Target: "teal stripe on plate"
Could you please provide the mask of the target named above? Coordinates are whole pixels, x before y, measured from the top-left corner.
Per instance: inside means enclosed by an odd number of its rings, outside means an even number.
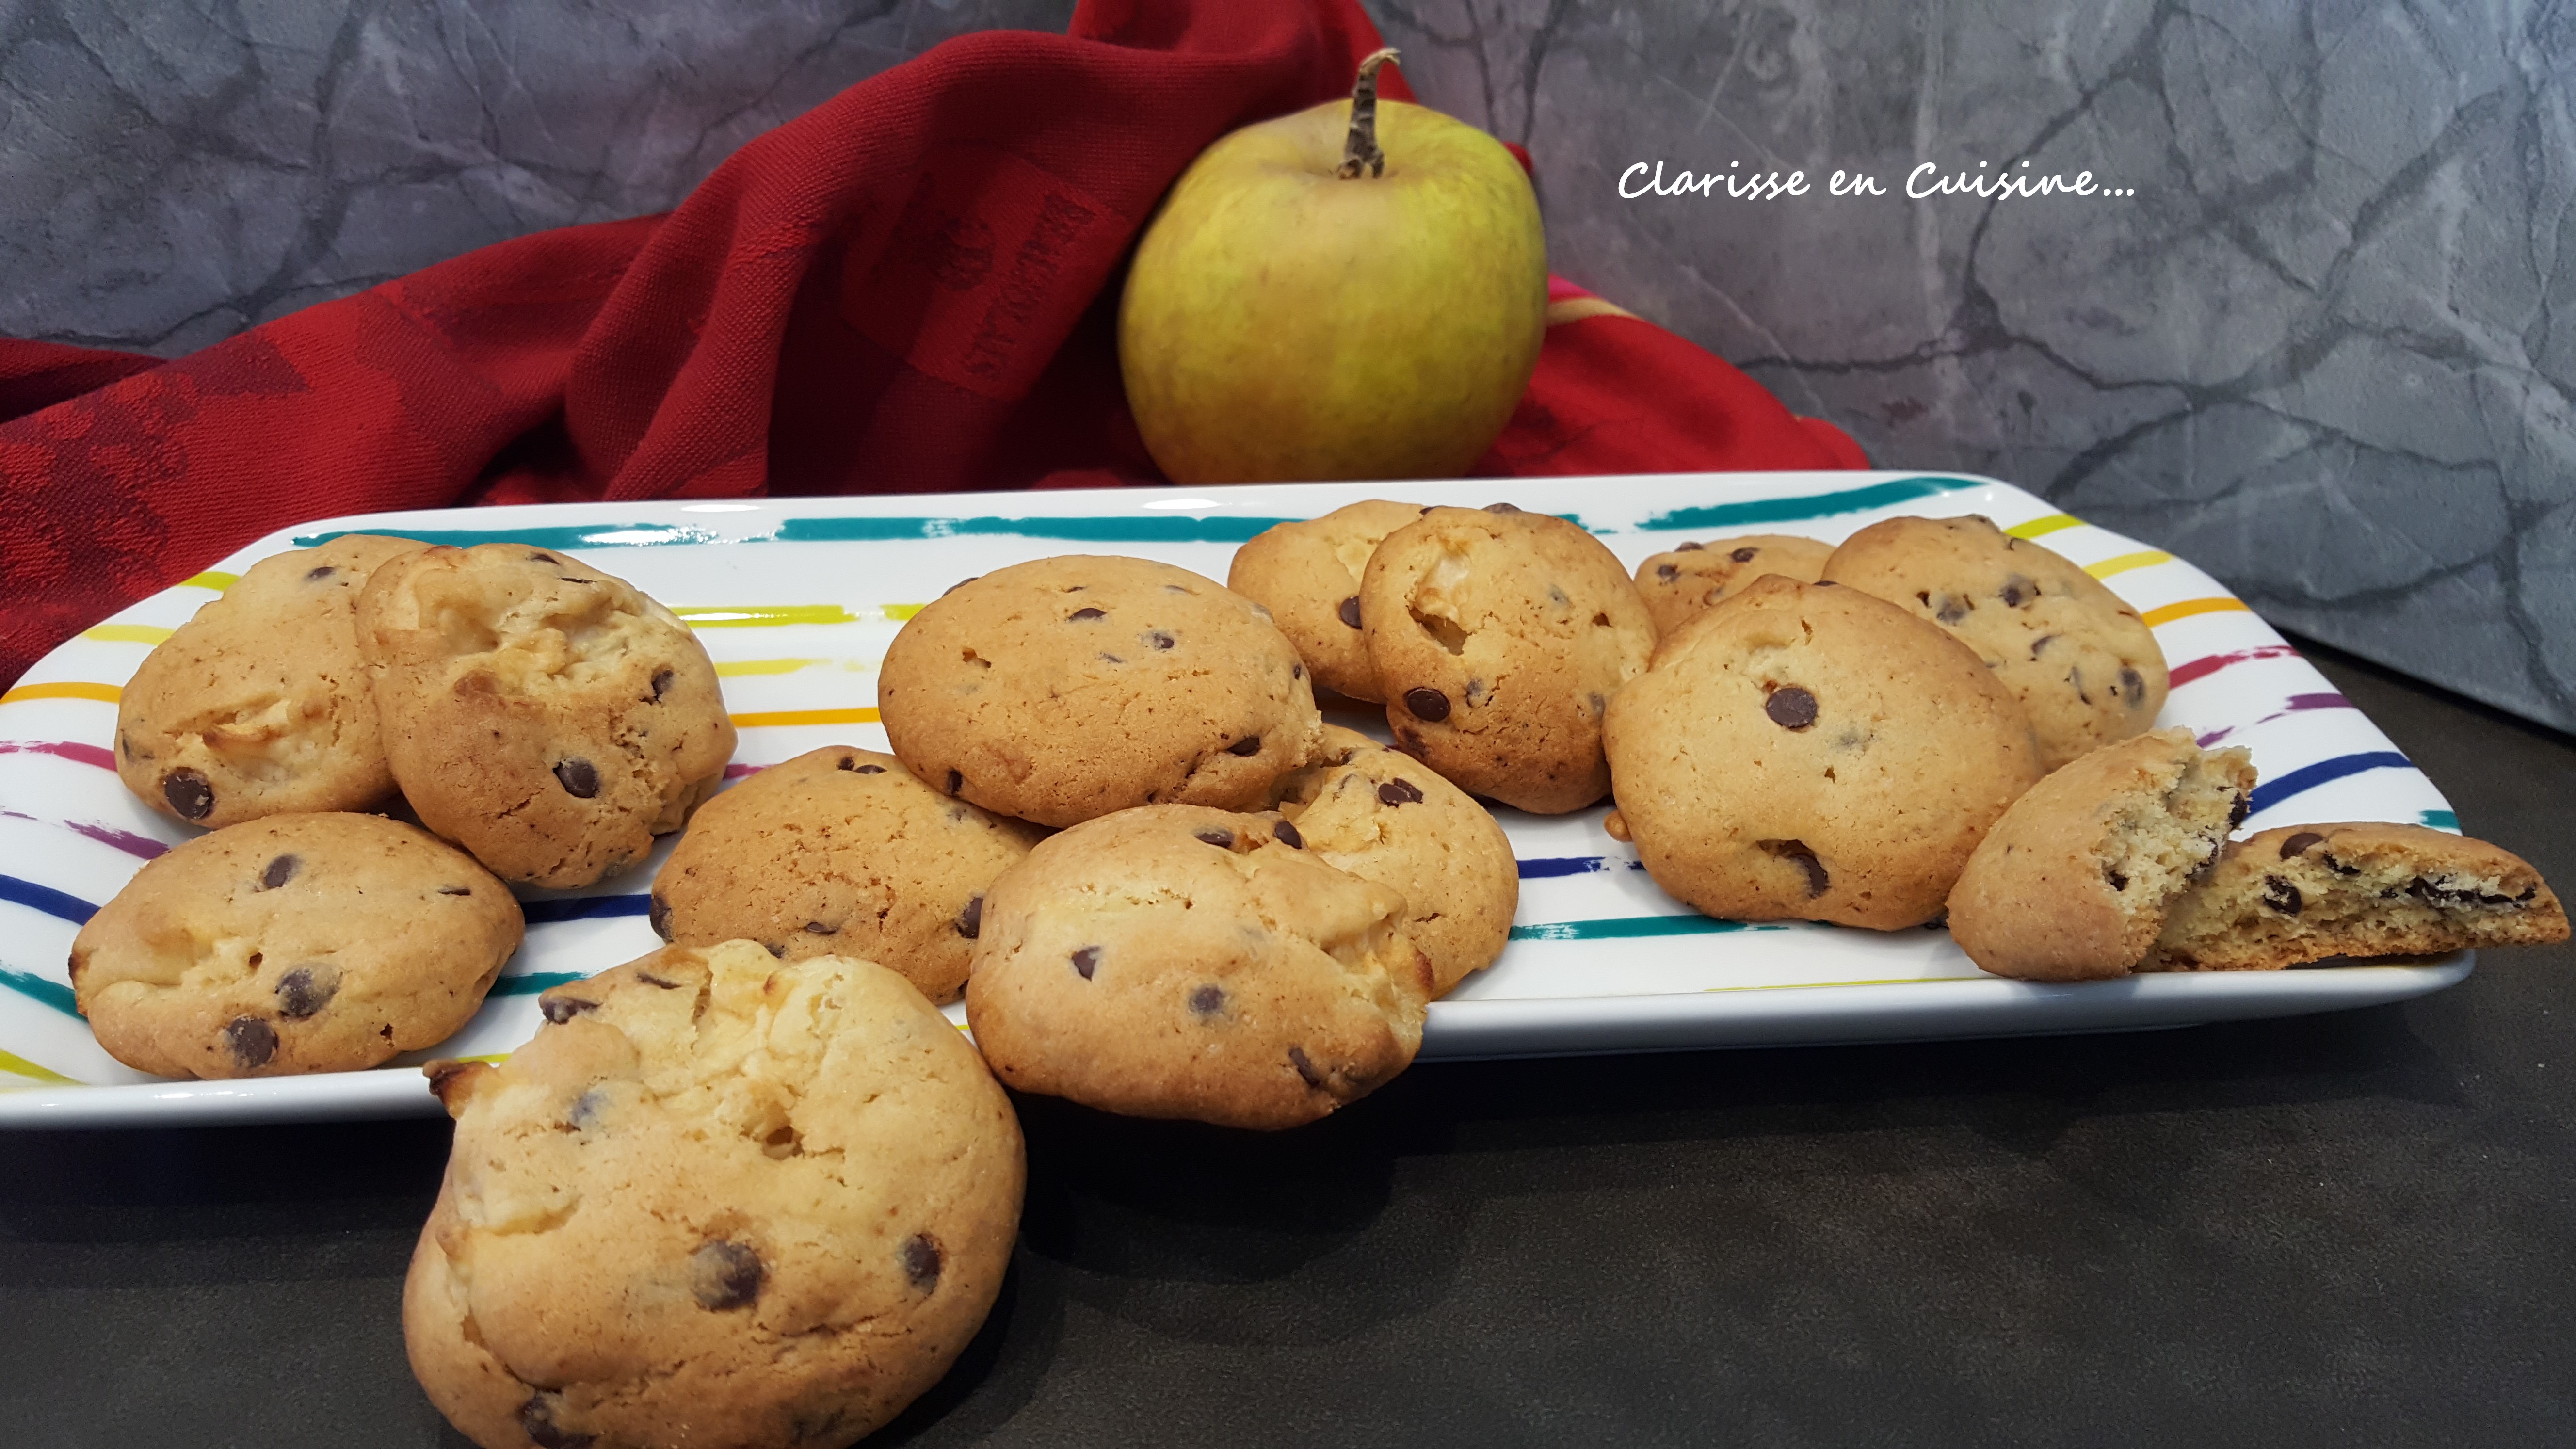
[[[68,986],[28,973],[0,966],[0,985],[71,1016],[78,1016],[74,994]]]
[[[533,995],[566,983],[588,979],[584,974],[568,972],[535,972],[500,977],[487,994],[492,997]]]
[[[1654,516],[1639,526],[1644,531],[1705,530],[1814,519],[1876,509],[1985,485],[1969,479],[1924,476],[1799,497],[1767,499],[1685,508]]]
[[[2456,812],[2445,809],[2425,809],[2420,814],[2421,824],[2430,828],[2457,833],[2461,829]]]
[[[512,542],[540,548],[581,549],[691,545],[723,542],[719,535],[697,529],[654,523],[608,523],[600,524],[497,530],[493,529],[401,530],[398,536],[437,546],[472,547],[483,543]],[[307,549],[356,532],[380,533],[386,530],[336,530],[293,537],[294,546]]]
[[[1656,915],[1545,923],[1511,928],[1510,939],[1547,941],[1616,939],[1730,933],[1739,931],[1783,929],[1776,925],[1763,925],[1696,915]]]

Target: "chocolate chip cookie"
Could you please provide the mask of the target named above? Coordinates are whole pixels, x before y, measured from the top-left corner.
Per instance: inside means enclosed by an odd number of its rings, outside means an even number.
[[[150,653],[121,692],[114,757],[122,782],[157,812],[215,829],[277,813],[356,810],[381,803],[394,789],[356,636],[354,601],[375,567],[426,546],[400,538],[347,535],[316,548],[278,554],[260,561]]]
[[[1413,1060],[1434,981],[1428,959],[1402,933],[1406,902],[1397,892],[1315,859],[1294,824],[1272,817],[1166,804],[1107,815],[1049,838],[989,891],[965,1002],[976,1042],[1005,1084],[1118,1113],[1272,1130],[1315,1120],[1383,1085]]]
[[[1361,590],[1364,629],[1397,744],[1467,791],[1538,813],[1565,814],[1598,801],[1611,785],[1601,746],[1603,712],[1621,687],[1644,670],[1655,643],[1654,623],[1626,570],[1599,541],[1568,521],[1496,504],[1488,510],[1436,508],[1387,536],[1370,559]]]
[[[643,859],[656,836],[674,831],[719,784],[736,742],[707,653],[671,612],[622,581],[557,552],[511,542],[436,548],[397,560],[378,571],[358,600],[358,627],[393,776],[424,825],[467,849],[506,880],[559,888],[585,886]]]
[[[1277,524],[1242,546],[1235,554],[1227,580],[1228,588],[1267,607],[1320,686],[1371,704],[1383,702],[1367,652],[1362,626],[1361,579],[1371,554],[1387,534],[1419,518],[1425,509],[1413,504],[1371,500],[1348,505],[1315,519]]]
[[[767,768],[714,798],[699,810],[652,886],[651,923],[666,940],[699,948],[738,938],[756,939],[782,960],[825,955],[855,956],[897,970],[935,1004],[955,1000],[963,987],[988,888],[1001,871],[1025,856],[1041,832],[934,791],[910,775],[893,756],[833,745]]]
[[[451,1159],[404,1284],[403,1326],[411,1366],[430,1399],[465,1436],[490,1449],[536,1446],[721,1445],[758,1449],[847,1444],[881,1426],[942,1376],[993,1306],[1013,1245],[1026,1172],[1022,1140],[1010,1103],[962,1036],[899,975],[868,963],[831,955],[781,963],[752,941],[670,948],[541,997],[548,1025],[499,1065],[439,1063],[431,1079],[456,1122]]]
[[[1305,664],[1261,606],[1187,570],[1131,557],[1064,556],[1006,567],[962,584],[909,620],[884,657],[878,690],[881,719],[895,756],[932,788],[1004,815],[1060,827],[1139,804],[1179,802],[1234,809],[1258,807],[1278,777],[1304,763],[1320,739],[1321,723]]]
[[[1407,901],[1400,928],[1431,962],[1435,996],[1445,994],[1467,976],[1493,963],[1507,942],[1518,899],[1518,864],[1509,840],[1489,811],[1423,764],[1350,729],[1327,725],[1322,759],[1284,779],[1277,807],[1298,832],[1307,851],[1333,866],[1396,890]]]
[[[2333,957],[2430,955],[2471,948],[2564,942],[2570,930],[2564,907],[2529,863],[2496,845],[2414,825],[2364,822],[2277,827],[2230,844],[2214,869],[2169,911],[2144,970],[2273,970]]]
[[[1751,535],[1706,543],[1687,542],[1643,560],[1634,575],[1636,584],[1661,636],[1670,634],[1689,620],[1764,575],[1776,574],[1803,582],[1816,582],[1834,546],[1804,537],[1781,535]]]
[[[323,813],[272,816],[214,831],[152,860],[79,931],[69,960],[76,1001],[105,1051],[130,1067],[167,1077],[228,1078],[358,1070],[446,1039],[472,1017],[524,933],[521,909],[505,887],[471,858],[415,828],[373,815]]]
[[[1621,824],[1653,879],[1669,893],[1712,916],[1746,920],[1808,919],[1887,930],[1921,924],[1937,915],[1971,852],[2009,805],[2041,777],[2030,727],[2013,698],[1965,645],[1925,621],[1856,589],[1765,576],[1685,626],[1650,669],[1611,701],[1607,746]]]
[[[1972,855],[1948,898],[1950,932],[1977,966],[1992,974],[2034,980],[2080,980],[2125,975],[2147,955],[2172,903],[2217,860],[2231,829],[2243,820],[2256,775],[2244,748],[2202,752],[2188,729],[2171,728],[2104,746],[2050,774],[2011,805]]]
[[[1940,626],[1972,648],[2019,699],[2038,736],[2043,767],[2052,770],[2103,744],[2139,734],[2152,726],[2169,690],[2166,663],[2153,634],[2134,609],[2077,565],[2035,543],[2010,536],[1981,516],[1943,519],[1898,518],[1863,528],[1838,547],[1820,577],[1886,599]]]

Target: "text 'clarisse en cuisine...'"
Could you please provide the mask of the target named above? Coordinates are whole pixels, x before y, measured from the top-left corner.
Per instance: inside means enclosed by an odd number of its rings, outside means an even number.
[[[2124,197],[2136,195],[2134,189],[2103,187],[2088,169],[2069,178],[2059,173],[2033,173],[2027,159],[1997,169],[1991,162],[1978,162],[1975,170],[1959,170],[1944,176],[1935,162],[1922,162],[1907,175],[1902,193],[1912,200],[1959,195],[1987,199],[2035,198],[2056,195],[2087,197]],[[1763,201],[1814,194],[1805,170],[1744,170],[1740,162],[1730,162],[1724,170],[1695,174],[1685,168],[1667,178],[1664,161],[1632,163],[1620,176],[1617,193],[1624,199],[1695,194],[1704,198]],[[1834,197],[1886,196],[1887,190],[1873,173],[1836,169],[1824,183],[1823,194]]]

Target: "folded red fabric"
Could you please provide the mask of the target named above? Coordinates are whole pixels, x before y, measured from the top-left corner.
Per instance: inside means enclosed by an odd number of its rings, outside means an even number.
[[[1001,31],[966,36],[868,80],[744,147],[669,215],[532,234],[279,319],[173,362],[30,343],[0,343],[0,680],[11,680],[60,639],[272,530],[336,513],[496,502],[892,492],[1160,482],[1120,396],[1113,327],[1119,268],[1160,194],[1198,151],[1231,128],[1347,93],[1357,61],[1380,42],[1355,0],[1083,0],[1066,36]],[[1858,448],[1833,428],[1795,417],[1742,373],[1669,333],[1608,309],[1552,328],[1530,395],[1479,471],[1501,474],[1864,467]]]

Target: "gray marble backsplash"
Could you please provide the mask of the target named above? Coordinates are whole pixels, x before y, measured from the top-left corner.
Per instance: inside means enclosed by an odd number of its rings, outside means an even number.
[[[2576,7],[2508,0],[2473,9],[2371,0],[2193,9],[2170,3],[1979,0],[1366,0],[1426,100],[1531,148],[1558,272],[1735,360],[1797,407],[1845,425],[1883,466],[1992,473],[2209,567],[2277,623],[2554,725],[2576,729],[2576,264],[2576,184]],[[281,313],[521,232],[666,208],[743,140],[952,34],[999,25],[1061,28],[1068,0],[423,0],[0,0],[0,332],[175,355]],[[1806,171],[1811,194],[1771,200],[1619,194],[1636,162],[1680,172]],[[2078,174],[2122,195],[1907,199],[1907,173],[1927,160],[1941,173]],[[1887,195],[1831,198],[1818,190],[1835,170],[1874,175]]]

